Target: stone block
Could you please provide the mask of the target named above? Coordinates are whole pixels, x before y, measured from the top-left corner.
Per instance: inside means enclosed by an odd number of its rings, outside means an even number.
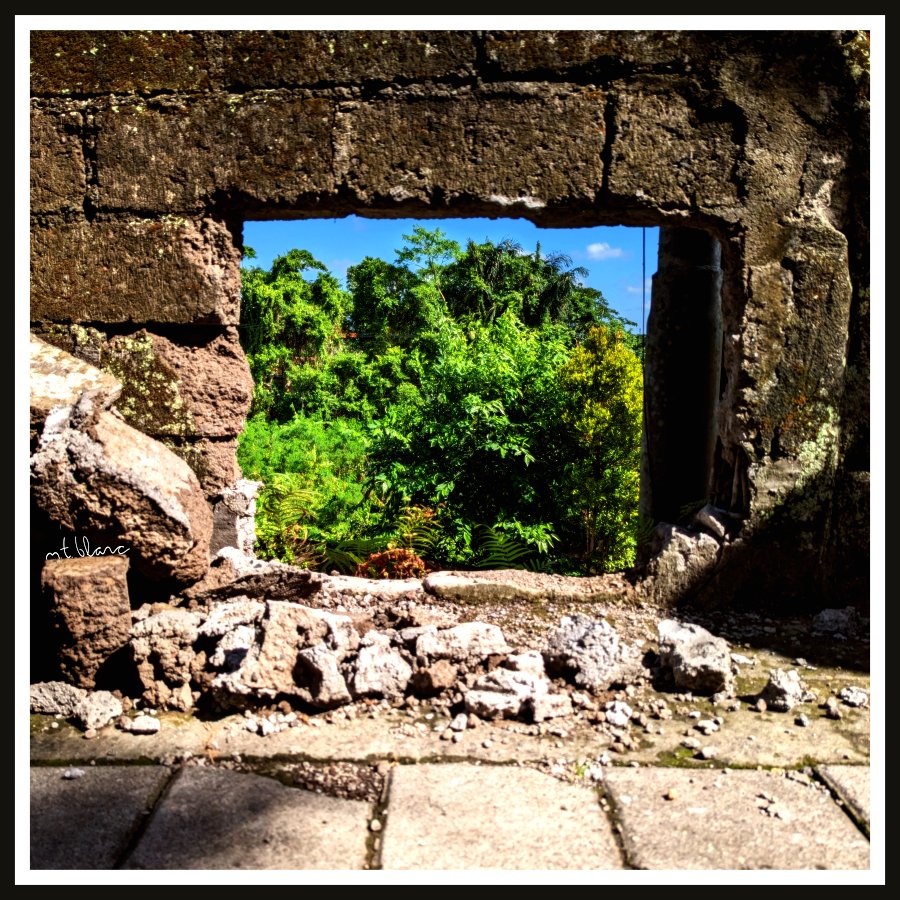
[[[74,109],[65,109],[54,111],[33,107],[31,111],[30,196],[30,210],[33,215],[50,212],[82,211],[86,190],[85,159],[80,132],[83,121],[82,113]]]
[[[209,86],[208,68],[204,38],[200,33],[184,31],[78,31],[63,30],[33,32],[30,46],[32,94],[103,94],[205,89]]]
[[[344,107],[336,124],[336,175],[345,181],[363,203],[391,201],[433,208],[436,192],[445,203],[459,197],[476,198],[515,215],[539,210],[548,205],[589,202],[599,192],[602,179],[601,151],[604,131],[604,94],[598,91],[551,88],[541,84],[497,94],[457,92],[451,94],[386,98]]]
[[[236,196],[241,207],[293,205],[306,196],[333,189],[332,158],[332,131],[334,124],[334,105],[330,100],[296,96],[287,90],[234,94],[217,93],[201,97],[166,97],[146,103],[116,101],[97,113],[98,202],[101,207],[180,212],[197,210],[208,205],[220,192]]]
[[[227,226],[213,219],[154,218],[96,222],[55,223],[51,226],[34,226],[31,236],[31,321],[36,322],[169,322],[238,325],[239,319],[240,281],[240,253]]]
[[[131,614],[126,576],[130,561],[124,556],[79,557],[78,553],[91,550],[76,534],[76,544],[69,549],[73,558],[48,559],[42,571],[42,588],[48,598],[59,644],[59,657],[62,671],[68,682],[88,689],[94,688],[97,672],[110,657],[127,645],[130,638]]]

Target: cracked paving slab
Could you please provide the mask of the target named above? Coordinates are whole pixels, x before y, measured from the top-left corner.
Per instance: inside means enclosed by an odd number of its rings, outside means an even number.
[[[867,766],[845,766],[825,765],[816,767],[815,771],[836,793],[868,831],[870,827],[871,813],[871,769]]]
[[[362,801],[344,800],[285,786],[271,778],[210,769],[186,768],[178,772],[124,868],[135,869],[363,869],[367,861],[367,829],[372,805]]]
[[[776,772],[748,770],[687,770],[669,769],[612,769],[605,772],[605,786],[619,823],[628,864],[639,869],[869,869],[869,843],[849,817],[836,805],[827,790],[809,779],[796,780]]]
[[[381,861],[383,869],[622,869],[622,860],[609,822],[601,809],[595,790],[569,785],[533,770],[506,766],[447,765],[398,766],[392,771]]]
[[[124,853],[130,840],[155,802],[171,774],[167,767],[160,766],[86,767],[82,769],[77,767],[31,768],[30,814],[31,869],[113,869]]]

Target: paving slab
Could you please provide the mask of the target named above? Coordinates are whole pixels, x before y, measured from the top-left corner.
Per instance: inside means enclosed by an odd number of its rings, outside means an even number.
[[[157,808],[139,842],[123,869],[362,869],[367,858],[366,842],[372,805],[361,801],[343,800],[284,786],[271,778],[197,767],[180,769]]]
[[[169,768],[158,766],[89,767],[82,768],[71,767],[31,768],[30,773],[30,832],[32,869],[113,869],[124,853],[130,840],[153,805],[171,774]]]
[[[829,765],[816,767],[815,772],[824,779],[868,831],[870,827],[871,811],[871,769],[866,766],[837,766]]]
[[[774,772],[744,770],[616,769],[606,771],[604,782],[618,821],[628,864],[637,869],[868,869],[870,864],[869,843],[823,787],[809,779],[807,784]]]
[[[508,766],[443,765],[398,766],[392,770],[381,858],[382,868],[396,870],[433,869],[621,869],[623,864],[610,823],[600,807],[595,790],[565,783],[531,769]]]

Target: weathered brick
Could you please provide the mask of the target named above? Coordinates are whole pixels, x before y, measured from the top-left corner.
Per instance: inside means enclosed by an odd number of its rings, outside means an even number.
[[[210,46],[221,46],[215,57],[217,62],[214,80],[229,89],[266,88],[320,84],[378,81],[386,83],[471,74],[477,57],[474,32],[443,31],[243,31],[220,34],[221,45],[211,36]]]
[[[209,83],[203,35],[180,31],[38,31],[31,34],[31,94],[85,94],[205,89]]]
[[[104,366],[123,380],[123,392],[117,406],[130,424],[152,436],[204,437],[233,437],[242,430],[252,397],[253,384],[248,365],[239,341],[236,328],[198,332],[194,330],[179,341],[145,330],[132,335],[116,336],[108,341],[103,354]]]
[[[167,98],[145,104],[132,102],[107,105],[96,114],[97,127],[98,205],[102,208],[160,211],[194,210],[207,206],[220,191],[235,197],[235,204],[291,205],[306,195],[333,188],[332,151],[333,104],[328,100],[297,97],[287,91],[242,94],[219,93],[197,98]]]
[[[619,94],[615,105],[614,128],[608,182],[612,196],[619,198],[641,197],[648,204],[691,209],[699,205],[705,209],[737,206],[738,190],[732,174],[742,149],[734,136],[734,125],[725,118],[711,115],[700,121],[682,92],[688,87],[671,79],[643,79]]]
[[[335,164],[363,202],[391,200],[432,205],[436,195],[449,202],[458,197],[474,197],[514,212],[573,201],[589,202],[600,189],[602,174],[600,154],[603,142],[603,93],[593,91],[550,90],[545,86],[523,86],[502,93],[393,98],[360,104],[343,112]]]
[[[684,57],[685,46],[691,42],[691,32],[671,31],[644,32],[559,30],[542,31],[495,31],[485,35],[485,51],[487,60],[505,74],[556,71],[566,71],[572,68],[600,64],[650,65],[666,62],[679,64]]]
[[[237,439],[204,439],[176,440],[167,438],[162,441],[174,453],[186,462],[196,475],[206,498],[218,498],[224,489],[234,487],[235,482],[242,476],[237,460]]]
[[[239,318],[240,276],[240,252],[234,247],[231,234],[223,223],[210,219],[159,218],[151,220],[124,219],[120,221],[67,223],[33,227],[31,237],[31,320],[37,322],[199,322],[237,325]]]
[[[31,185],[30,196],[32,213],[77,210],[82,210],[86,190],[85,163],[79,131],[82,124],[82,114],[75,110],[63,110],[53,113],[46,110],[31,108],[31,143],[30,166]]]

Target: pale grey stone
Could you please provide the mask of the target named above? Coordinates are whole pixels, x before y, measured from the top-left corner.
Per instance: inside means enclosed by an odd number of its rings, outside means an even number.
[[[377,642],[370,638],[368,645],[359,648],[354,674],[351,683],[351,690],[355,696],[380,696],[389,698],[403,696],[412,675],[412,668],[398,651],[389,647],[389,637],[382,635],[383,641]]]
[[[723,639],[715,636],[698,625],[683,623],[673,619],[663,619],[658,626],[660,665],[663,669],[671,669],[676,689],[702,693],[732,692],[734,684],[731,655],[727,642]]]
[[[796,669],[787,670],[775,669],[770,671],[769,679],[760,696],[766,703],[768,709],[781,712],[788,712],[797,704],[801,702],[805,688]]]
[[[75,704],[74,715],[84,729],[100,729],[122,715],[123,709],[121,701],[111,693],[107,691],[94,691],[87,694]]]
[[[68,718],[74,715],[76,706],[87,694],[86,690],[68,684],[64,682],[41,682],[30,685],[30,711],[34,714],[58,714]]]
[[[589,690],[596,691],[608,689],[611,685],[630,681],[644,673],[638,648],[624,643],[611,625],[605,620],[595,620],[580,614],[562,618],[556,631],[552,634],[547,649],[542,652],[549,672],[572,676],[577,684]]]
[[[421,634],[416,641],[416,654],[428,660],[447,659],[457,662],[479,662],[492,655],[508,656],[510,649],[501,630],[495,625],[479,622],[468,622],[445,629]]]

